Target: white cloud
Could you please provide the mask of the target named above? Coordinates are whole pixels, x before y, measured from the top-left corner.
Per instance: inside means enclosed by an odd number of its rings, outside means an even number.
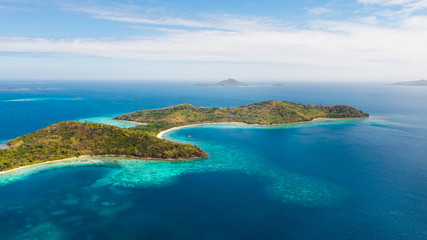
[[[106,8],[96,7],[69,7],[65,9],[72,11],[82,13],[90,14],[94,18],[107,20],[127,23],[140,24],[164,25],[169,26],[179,26],[196,28],[207,27],[202,22],[170,17],[162,17],[155,19],[143,15],[137,14],[130,14],[129,12],[117,11]]]
[[[147,62],[168,61],[196,63],[255,64],[266,66],[275,66],[274,75],[299,76],[305,75],[338,78],[371,78],[388,75],[406,75],[410,73],[417,76],[425,75],[425,67],[427,63],[427,49],[424,44],[427,40],[427,16],[406,16],[398,21],[394,27],[380,26],[375,15],[354,21],[327,21],[319,20],[312,22],[308,29],[287,28],[281,23],[270,18],[241,16],[225,14],[205,14],[191,19],[170,16],[166,13],[153,15],[148,11],[131,12],[125,9],[74,7],[67,10],[90,15],[90,17],[129,24],[133,27],[153,27],[162,32],[158,35],[124,38],[41,38],[0,36],[0,52],[12,54],[16,53],[39,56],[57,56],[98,57],[104,59],[142,61]],[[416,8],[420,9],[426,1],[414,0],[396,0],[392,1],[378,0],[359,0],[360,3],[371,4],[380,4],[385,6],[400,5],[409,12]],[[312,14],[326,13],[327,9],[311,9]],[[282,66],[298,66],[293,68],[287,68],[280,73]],[[250,67],[261,72],[260,68]]]
[[[318,8],[313,8],[308,10],[309,15],[310,14],[319,15],[327,13],[331,13],[332,11],[332,10],[327,8],[321,7],[316,7]]]
[[[380,12],[380,15],[392,17],[396,16],[401,15],[409,16],[415,12],[427,9],[427,0],[358,0],[359,3],[362,3],[372,5],[378,5],[387,7],[392,6],[399,6],[402,8],[399,10],[394,10],[386,9]]]
[[[385,61],[406,64],[427,64],[427,51],[425,44],[427,37],[427,17],[419,17],[406,20],[398,29],[345,22],[329,21],[315,21],[312,30],[283,30],[232,32],[208,30],[191,31],[183,30],[168,32],[166,36],[160,36],[133,38],[81,38],[59,39],[11,37],[0,37],[0,52],[15,52],[39,54],[48,54],[101,57],[122,59],[215,62],[250,62],[283,63],[323,66],[345,66],[349,65],[361,68]]]
[[[125,4],[124,7],[119,7],[119,10],[110,8],[100,7],[84,7],[68,6],[63,9],[70,11],[88,14],[93,18],[119,22],[125,23],[147,25],[156,25],[164,27],[176,27],[201,29],[233,30],[244,31],[242,30],[265,29],[281,26],[281,23],[266,17],[242,16],[238,16],[230,14],[205,14],[197,16],[197,19],[193,20],[194,19],[179,18],[170,16],[162,10],[160,15],[157,11],[155,14],[151,13],[154,10],[144,9],[143,11],[137,12],[129,10]]]
[[[402,26],[406,29],[409,29],[413,31],[418,31],[422,32],[423,31],[427,31],[427,16],[415,16],[406,19],[402,22]]]
[[[370,4],[388,5],[404,5],[415,2],[416,2],[420,0],[358,0],[359,3]]]
[[[409,4],[408,5],[409,8],[415,11],[416,10],[422,10],[427,8],[427,0],[422,0],[418,1],[415,1]]]

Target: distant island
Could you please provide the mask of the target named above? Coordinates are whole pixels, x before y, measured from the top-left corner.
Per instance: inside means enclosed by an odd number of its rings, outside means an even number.
[[[1,171],[39,163],[82,156],[107,156],[148,159],[179,160],[202,158],[209,156],[197,146],[166,141],[155,136],[161,132],[176,127],[195,124],[236,122],[265,125],[282,124],[309,121],[319,118],[347,118],[368,117],[368,114],[355,108],[344,105],[325,106],[319,105],[309,105],[280,101],[266,101],[232,108],[210,107],[198,107],[188,104],[183,104],[160,109],[138,111],[116,117],[116,120],[138,121],[148,124],[126,129],[103,124],[68,121],[54,124],[34,132],[14,139],[8,142],[9,149],[0,149],[0,167]]]
[[[19,90],[47,90],[56,89],[60,89],[63,87],[51,87],[47,86],[37,87],[28,87],[10,86],[0,86],[0,90],[10,91]]]
[[[393,83],[391,85],[408,86],[427,86],[427,80],[418,80],[416,81],[409,81]]]
[[[196,86],[214,86],[231,87],[237,87],[248,86],[250,85],[236,80],[234,79],[227,79],[214,84],[210,83],[197,83]]]

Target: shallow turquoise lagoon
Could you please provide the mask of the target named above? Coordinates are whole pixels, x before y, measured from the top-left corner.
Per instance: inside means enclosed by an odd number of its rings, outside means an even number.
[[[117,114],[113,115],[110,115],[98,117],[86,118],[79,119],[76,121],[84,122],[97,123],[111,125],[123,128],[129,128],[134,127],[145,124],[136,122],[131,121],[115,120],[113,118],[122,114]]]
[[[134,92],[127,88],[125,94],[116,88],[95,89],[85,86],[69,92],[73,96],[83,96],[83,101],[44,101],[50,109],[38,102],[13,103],[9,102],[0,103],[0,112],[23,114],[11,104],[20,104],[34,120],[24,121],[12,114],[0,118],[3,124],[0,139],[9,139],[48,123],[51,118],[61,121],[72,119],[110,124],[115,113],[151,108],[151,104],[155,99],[159,107],[185,102],[205,106],[212,105],[227,106],[229,101],[247,103],[269,98],[297,101],[303,95],[299,102],[334,104],[339,103],[352,104],[372,114],[369,119],[329,120],[283,126],[263,127],[235,124],[202,125],[169,132],[163,137],[169,140],[196,144],[211,155],[207,159],[185,162],[165,162],[110,158],[83,158],[34,166],[0,176],[0,239],[427,239],[427,150],[424,146],[427,142],[426,107],[419,99],[426,99],[427,95],[420,90],[383,87],[368,91],[366,87],[352,88],[334,87],[313,89],[306,86],[283,88],[246,88],[241,90],[193,88],[176,86],[168,90],[170,98],[165,98],[164,90],[156,92],[154,87],[144,85]],[[26,128],[16,129],[10,128],[16,121],[27,122]],[[24,93],[12,93],[19,96],[0,96],[6,99],[25,98]],[[43,112],[46,116],[39,115],[33,108]],[[55,95],[55,91],[48,91],[46,95]],[[52,109],[58,109],[55,114],[49,115]]]

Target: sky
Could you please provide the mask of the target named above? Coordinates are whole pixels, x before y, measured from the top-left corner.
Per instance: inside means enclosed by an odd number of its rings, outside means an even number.
[[[247,0],[217,0],[213,1],[195,0],[86,0],[70,0],[66,1],[50,0],[0,0],[0,80],[170,80],[217,81],[230,78],[246,81],[312,81],[369,82],[418,80],[427,78],[427,0],[265,0],[261,1]]]

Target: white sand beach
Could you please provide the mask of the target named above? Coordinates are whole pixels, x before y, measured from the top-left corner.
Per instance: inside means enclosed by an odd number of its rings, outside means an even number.
[[[4,171],[0,171],[0,175],[16,171],[28,168],[34,167],[39,165],[43,165],[55,163],[67,161],[74,160],[76,159],[90,157],[89,155],[82,155],[82,156],[70,158],[56,160],[39,163],[30,165],[23,166],[16,168]]]
[[[331,120],[330,118],[320,117],[306,122],[299,122],[284,124],[263,125],[257,124],[249,124],[241,122],[220,122],[204,123],[187,125],[176,127],[171,128],[160,132],[157,136],[159,138],[164,140],[163,136],[167,133],[171,131],[177,130],[185,128],[188,128],[196,126],[210,125],[223,124],[238,124],[256,127],[265,127],[284,126],[288,125],[305,123],[309,122],[320,121]],[[347,120],[345,119],[336,118],[332,120]]]
[[[247,125],[247,124],[240,122],[216,122],[212,123],[208,123],[194,124],[182,126],[176,127],[171,128],[160,132],[157,136],[158,138],[163,139],[164,139],[163,136],[167,133],[171,131],[177,130],[180,129],[192,127],[197,126],[209,125],[222,124],[243,124]],[[251,124],[254,125],[256,124]]]

